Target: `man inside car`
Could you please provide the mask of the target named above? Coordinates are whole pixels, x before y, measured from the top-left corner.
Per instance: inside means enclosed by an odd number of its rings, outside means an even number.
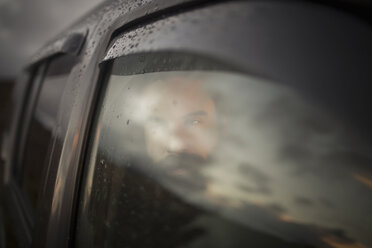
[[[171,77],[164,80],[158,80],[145,87],[142,97],[144,116],[144,132],[146,152],[155,166],[168,174],[176,177],[179,184],[183,180],[193,184],[199,181],[199,187],[206,187],[202,181],[201,171],[204,166],[209,163],[219,140],[216,107],[215,102],[203,86],[203,83],[198,79],[182,77]]]

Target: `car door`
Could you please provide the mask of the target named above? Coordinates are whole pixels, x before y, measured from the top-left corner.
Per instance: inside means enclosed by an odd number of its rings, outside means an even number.
[[[302,2],[246,2],[239,1],[195,5],[138,20],[117,29],[111,28],[113,36],[101,62],[95,101],[86,138],[86,154],[83,160],[81,188],[77,196],[77,219],[71,227],[74,245],[80,247],[245,247],[311,247],[370,246],[369,228],[372,220],[368,210],[371,206],[370,189],[370,133],[365,123],[372,123],[366,107],[370,101],[365,91],[371,78],[369,66],[372,52],[369,45],[372,38],[369,24],[352,16],[328,7]],[[50,244],[58,244],[59,237],[49,239]],[[119,14],[116,24],[121,22]]]

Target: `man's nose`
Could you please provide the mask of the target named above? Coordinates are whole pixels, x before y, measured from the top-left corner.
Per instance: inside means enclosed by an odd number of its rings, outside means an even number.
[[[168,144],[167,145],[167,149],[168,153],[178,153],[187,152],[188,149],[185,134],[184,130],[181,129],[183,128],[178,127],[174,127],[169,134]]]

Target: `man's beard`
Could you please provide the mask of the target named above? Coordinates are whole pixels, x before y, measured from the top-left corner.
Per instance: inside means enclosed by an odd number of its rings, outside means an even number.
[[[173,154],[169,155],[160,161],[154,164],[154,170],[158,180],[164,184],[168,187],[177,188],[188,191],[194,191],[205,190],[207,182],[207,178],[203,174],[203,169],[208,165],[210,161],[201,157],[201,156],[191,154],[183,153],[178,154]]]

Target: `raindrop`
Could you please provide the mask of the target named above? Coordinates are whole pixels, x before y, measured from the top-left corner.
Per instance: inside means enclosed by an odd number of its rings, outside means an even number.
[[[129,118],[126,123],[128,126],[130,122]]]

